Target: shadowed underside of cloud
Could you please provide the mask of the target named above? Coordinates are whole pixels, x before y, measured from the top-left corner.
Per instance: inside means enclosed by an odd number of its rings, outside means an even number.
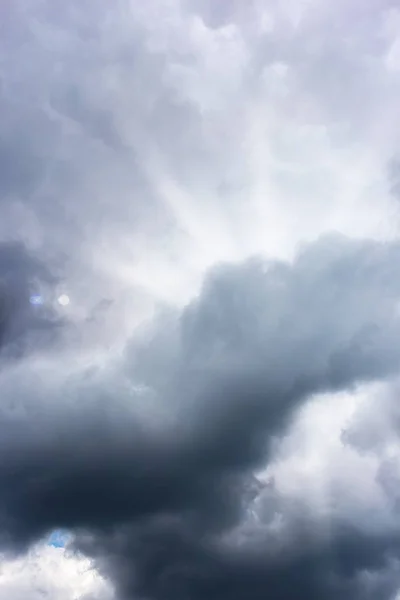
[[[398,300],[400,293],[400,245],[357,241],[333,235],[303,249],[293,263],[254,261],[218,267],[209,274],[198,297],[181,312],[165,314],[127,347],[123,360],[113,372],[98,370],[48,384],[39,371],[20,384],[17,369],[3,376],[0,482],[0,528],[3,548],[20,548],[57,527],[81,532],[76,541],[113,578],[122,598],[147,597],[157,599],[233,597],[258,599],[270,594],[272,598],[374,597],[375,590],[394,589],[390,571],[382,584],[382,573],[398,555],[398,532],[370,535],[333,521],[331,534],[325,536],[321,523],[310,521],[297,530],[300,515],[287,514],[290,545],[266,527],[255,533],[253,539],[235,549],[220,540],[244,519],[244,499],[253,470],[269,461],[271,440],[282,432],[301,403],[316,392],[335,391],[394,375],[400,365]]]
[[[104,573],[111,574],[119,584],[119,598],[128,599],[139,597],[212,599],[225,598],[259,600],[267,596],[279,600],[294,598],[304,599],[335,598],[373,598],[377,597],[392,598],[398,587],[398,573],[391,560],[399,551],[399,536],[374,536],[337,524],[332,536],[321,541],[313,539],[316,524],[303,522],[303,529],[291,535],[290,547],[283,547],[271,531],[262,540],[252,539],[254,547],[220,548],[215,541],[193,536],[181,522],[173,523],[166,521],[147,523],[142,529],[122,530],[104,540],[100,539],[82,541],[82,547],[97,556],[99,565],[104,565],[104,556],[108,557]]]

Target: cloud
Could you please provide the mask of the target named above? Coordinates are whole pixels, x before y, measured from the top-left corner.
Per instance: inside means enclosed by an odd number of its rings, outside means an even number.
[[[35,306],[30,305],[30,297],[36,293],[47,293],[56,286],[58,279],[57,275],[30,252],[22,243],[14,242],[5,242],[0,245],[0,342],[1,358],[21,355],[29,349],[38,350],[45,345],[53,345],[61,327],[66,324],[64,319],[58,314],[51,305]]]
[[[141,6],[122,0],[109,7],[105,0],[73,1],[56,8],[49,0],[13,1],[1,5],[0,68],[0,250],[2,365],[0,372],[0,541],[6,555],[25,551],[55,529],[69,529],[76,545],[114,583],[118,600],[142,596],[154,600],[225,597],[393,598],[399,586],[396,492],[397,425],[393,402],[385,400],[376,419],[375,385],[392,388],[399,366],[397,136],[399,12],[392,1],[333,5],[326,0],[266,6],[262,1],[212,3],[193,0],[150,0]],[[339,397],[351,403],[362,385],[366,395],[348,423],[334,411]],[[47,578],[39,593],[74,599],[78,593],[97,599],[97,589],[55,591]],[[43,307],[29,305],[31,289],[46,293]],[[276,484],[262,485],[253,478],[260,470],[272,474]],[[6,597],[27,594],[14,578]],[[327,434],[317,436],[318,410],[323,412]],[[60,293],[72,299],[66,310],[53,304]],[[306,439],[312,439],[310,452],[321,460],[300,453]],[[308,473],[300,483],[295,468]]]
[[[123,360],[114,370],[77,373],[74,381],[58,379],[45,387],[40,380],[50,381],[36,369],[36,394],[43,400],[30,406],[26,391],[35,389],[31,383],[18,384],[18,372],[3,380],[4,406],[11,406],[2,418],[2,447],[6,460],[0,470],[1,487],[0,506],[3,545],[30,543],[55,527],[99,532],[111,557],[120,551],[108,545],[107,531],[120,530],[124,544],[139,544],[135,579],[146,575],[147,563],[140,567],[140,556],[147,556],[137,539],[136,528],[143,528],[144,545],[154,525],[155,542],[164,546],[164,534],[178,544],[177,569],[187,553],[199,556],[200,564],[209,553],[200,540],[234,526],[242,513],[241,494],[252,471],[270,458],[271,437],[281,434],[296,409],[313,393],[340,390],[393,375],[399,367],[398,260],[400,249],[397,243],[362,242],[336,236],[325,238],[303,250],[293,263],[254,261],[218,267],[208,277],[199,296],[180,313],[167,315],[128,346]],[[383,553],[397,556],[397,533],[374,536],[338,524],[329,541],[323,540],[328,563],[320,568],[313,542],[299,556],[282,558],[288,570],[301,568],[305,593],[312,589],[340,590],[365,569],[386,567]],[[263,575],[265,567],[248,561],[247,553],[229,559],[229,550],[209,566],[227,584],[244,560],[243,590],[236,589],[240,598],[254,576],[262,595],[272,585],[285,590],[286,574],[280,584],[276,574]],[[148,583],[141,592],[156,598],[175,593],[167,587],[160,593]],[[371,555],[352,558],[368,542]],[[338,552],[338,573],[331,564],[330,552]],[[13,410],[7,390],[22,400]],[[203,593],[194,573],[192,595]],[[147,400],[154,403],[146,418],[143,406]],[[149,563],[157,552],[150,538]],[[210,594],[217,584],[210,573]],[[130,373],[126,385],[122,386],[124,372]],[[72,397],[72,403],[61,402],[62,396]]]
[[[30,550],[28,554],[21,559],[15,559],[9,562],[2,557],[2,564],[0,572],[0,600],[5,600],[11,597],[17,600],[23,600],[27,597],[37,600],[52,598],[56,600],[68,600],[72,599],[87,600],[94,598],[104,600],[111,598],[111,593],[105,581],[100,578],[92,568],[90,561],[79,555],[69,555],[63,550],[59,548],[47,547],[42,544],[38,544]]]
[[[120,586],[120,598],[130,598],[138,594],[146,594],[154,598],[184,597],[190,594],[194,598],[210,598],[225,597],[258,599],[264,597],[267,591],[274,598],[284,598],[294,593],[300,598],[338,597],[351,598],[363,598],[376,597],[377,592],[389,598],[396,591],[397,577],[388,569],[390,552],[398,550],[398,542],[385,535],[383,540],[377,536],[366,536],[358,531],[337,526],[334,536],[322,542],[309,540],[310,535],[301,530],[291,538],[291,550],[277,548],[270,536],[263,540],[263,547],[255,549],[243,548],[227,551],[205,541],[200,541],[186,534],[183,528],[165,523],[157,523],[152,526],[147,523],[146,532],[132,531],[129,535],[124,532],[114,540],[108,539],[107,551],[112,555],[111,564]],[[132,563],[136,565],[135,574],[129,574]],[[303,523],[304,529],[310,527],[310,523]],[[383,569],[376,573],[373,569]]]

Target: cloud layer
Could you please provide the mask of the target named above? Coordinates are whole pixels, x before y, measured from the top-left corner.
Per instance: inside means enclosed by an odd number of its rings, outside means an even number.
[[[333,236],[306,248],[293,263],[250,261],[238,266],[220,267],[208,277],[199,297],[178,314],[168,314],[129,345],[121,362],[104,378],[104,369],[75,375],[75,382],[55,378],[49,386],[42,383],[50,378],[36,366],[35,386],[20,378],[17,366],[5,386],[3,422],[2,448],[6,458],[0,470],[2,538],[6,548],[31,542],[57,527],[98,532],[86,553],[93,554],[105,545],[106,556],[119,556],[116,574],[129,558],[139,571],[132,580],[122,581],[122,588],[144,586],[140,593],[160,599],[178,594],[179,575],[169,577],[159,592],[156,573],[146,574],[158,552],[165,548],[166,571],[175,567],[192,572],[190,556],[199,557],[199,572],[185,577],[181,597],[220,594],[220,586],[227,585],[227,595],[244,596],[253,576],[257,582],[254,598],[262,597],[272,585],[278,598],[286,594],[287,579],[300,568],[304,594],[338,593],[354,597],[355,580],[367,568],[381,569],[397,550],[397,534],[359,532],[340,520],[330,537],[296,547],[296,528],[290,547],[276,550],[265,529],[255,551],[239,549],[237,556],[224,547],[217,548],[213,563],[203,536],[214,536],[235,525],[243,514],[242,493],[246,491],[251,471],[268,461],[272,437],[279,435],[300,403],[315,393],[341,390],[396,374],[399,364],[398,259],[400,248],[397,244],[356,242]],[[305,535],[318,535],[318,526],[309,523]],[[26,394],[33,389],[41,399],[40,406]],[[144,418],[144,402],[152,402],[152,411]],[[243,589],[234,581],[243,568]],[[359,552],[368,543],[371,551],[365,556]],[[320,562],[321,546],[327,554],[321,566]],[[282,563],[283,574],[279,578],[275,569]]]
[[[17,1],[1,5],[0,98],[3,118],[0,127],[0,541],[7,577],[0,578],[0,596],[25,597],[27,587],[56,600],[211,599],[394,599],[399,589],[399,557],[396,389],[400,357],[400,245],[398,239],[398,131],[400,13],[389,1],[332,5],[322,0],[282,7],[253,0],[247,3],[150,0],[142,7],[124,0],[110,7],[102,0],[55,5],[47,0]],[[60,569],[89,560],[101,575],[86,584],[74,570],[73,585],[53,587],[47,575],[35,587],[24,581],[56,551],[40,546],[44,538],[59,527],[73,534],[67,551],[56,549]],[[64,292],[72,299],[68,307],[57,306],[55,299]],[[44,296],[41,307],[28,303],[33,292]]]

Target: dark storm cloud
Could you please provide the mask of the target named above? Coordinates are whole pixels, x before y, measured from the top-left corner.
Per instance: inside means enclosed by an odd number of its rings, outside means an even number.
[[[390,572],[391,562],[400,550],[398,535],[381,535],[367,534],[345,523],[335,523],[330,536],[318,538],[318,531],[313,522],[302,521],[301,514],[297,514],[297,523],[290,523],[293,530],[289,546],[283,546],[272,531],[265,532],[263,540],[254,535],[251,542],[240,547],[224,547],[213,539],[191,531],[181,522],[170,519],[149,521],[142,527],[121,529],[110,536],[79,540],[83,549],[96,557],[100,567],[118,583],[117,590],[120,600],[131,600],[138,597],[167,600],[189,598],[194,600],[243,599],[258,600],[268,597],[274,600],[362,599],[393,598],[398,588],[398,573]]]
[[[269,458],[271,438],[281,433],[295,411],[308,396],[317,392],[346,389],[360,382],[384,378],[396,372],[400,364],[398,299],[400,295],[400,246],[332,236],[304,248],[292,265],[258,260],[218,268],[209,274],[199,296],[180,313],[167,313],[153,326],[143,330],[142,342],[132,342],[125,354],[125,363],[114,371],[94,370],[65,383],[44,384],[39,373],[32,373],[21,382],[11,373],[3,380],[0,481],[0,529],[3,548],[21,547],[56,527],[88,531],[89,538],[82,537],[80,546],[99,561],[99,567],[112,574],[122,598],[144,597],[158,600],[193,598],[302,598],[378,598],[391,599],[381,569],[388,567],[386,559],[397,555],[397,537],[353,531],[344,523],[333,521],[331,535],[316,542],[311,534],[274,553],[268,534],[260,543],[259,533],[239,551],[217,540],[243,517],[243,494],[248,495],[251,472]],[[377,585],[377,591],[357,596],[366,571],[377,571],[368,585]],[[315,529],[311,522],[304,531]],[[128,384],[121,384],[128,373]]]
[[[12,356],[21,356],[29,347],[37,349],[54,341],[56,335],[60,328],[65,322],[54,310],[46,297],[58,282],[58,277],[20,242],[2,242],[0,246],[0,359]],[[30,304],[30,295],[39,295],[43,293],[45,302],[42,306],[34,306]]]

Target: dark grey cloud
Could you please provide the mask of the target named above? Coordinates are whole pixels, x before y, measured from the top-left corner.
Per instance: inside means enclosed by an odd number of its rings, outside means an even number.
[[[212,540],[192,534],[182,524],[166,521],[147,523],[145,527],[117,532],[105,540],[97,537],[93,547],[88,539],[82,541],[82,546],[97,556],[100,565],[104,563],[104,554],[108,558],[106,572],[112,573],[119,583],[119,598],[129,600],[138,596],[167,599],[191,597],[197,599],[229,598],[258,600],[268,595],[273,599],[302,598],[393,598],[398,588],[398,573],[390,573],[391,560],[399,554],[399,536],[365,534],[347,525],[336,524],[333,535],[322,541],[313,539],[313,524],[305,521],[291,540],[291,547],[282,549],[272,534],[268,534],[256,547],[222,548]]]
[[[20,356],[27,352],[42,349],[53,345],[66,321],[54,308],[55,290],[60,276],[54,272],[20,242],[0,243],[0,360],[7,358]],[[33,294],[43,296],[43,305],[35,306],[30,303],[30,298]]]
[[[366,586],[358,580],[370,569],[378,578],[398,552],[398,534],[355,532],[345,523],[333,521],[329,539],[302,539],[269,556],[271,539],[267,534],[260,544],[258,534],[239,551],[220,543],[220,536],[243,519],[242,493],[248,494],[249,479],[254,469],[271,459],[271,440],[282,432],[299,406],[315,392],[346,389],[361,382],[378,380],[396,373],[400,363],[398,314],[400,245],[353,240],[333,235],[303,249],[292,264],[252,260],[239,265],[221,266],[209,274],[199,296],[180,313],[169,312],[142,333],[142,341],[132,342],[116,372],[93,371],[53,387],[40,384],[40,373],[31,375],[18,392],[13,381],[20,408],[11,406],[5,379],[1,442],[3,459],[0,469],[0,516],[3,548],[21,548],[57,526],[87,533],[81,544],[112,575],[123,599],[140,596],[158,599],[228,597],[286,597],[372,597],[391,597],[382,583],[368,595],[357,592]],[[34,395],[43,399],[31,405],[26,394],[36,380]],[[317,535],[322,525],[309,523],[306,528]],[[124,372],[129,374],[130,387],[121,386]],[[146,418],[145,404],[153,406]],[[72,402],[61,402],[62,397],[73,398]]]

